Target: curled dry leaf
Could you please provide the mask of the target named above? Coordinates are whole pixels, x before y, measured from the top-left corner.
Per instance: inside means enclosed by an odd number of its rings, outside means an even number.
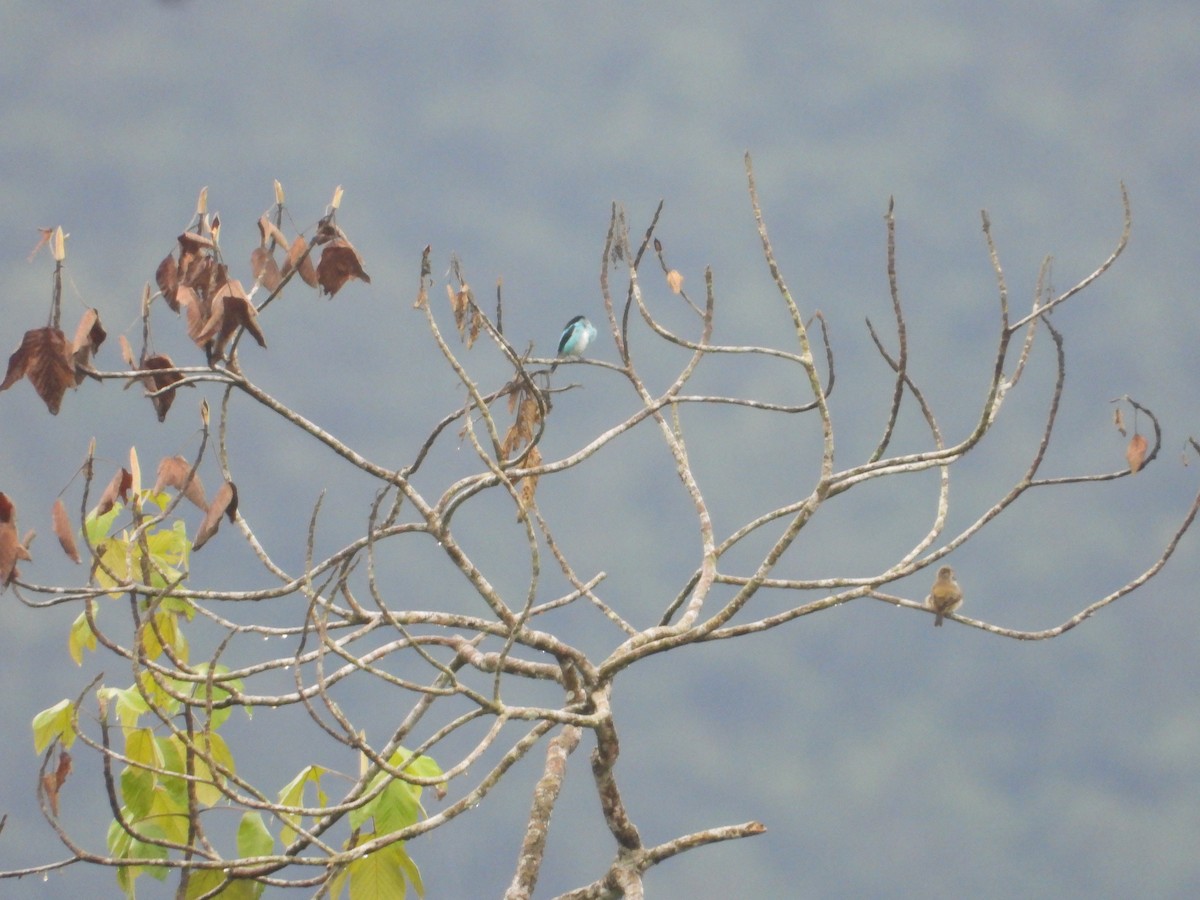
[[[272,254],[262,246],[253,250],[251,256],[251,270],[255,279],[261,282],[268,291],[274,292],[282,282],[283,276]]]
[[[472,314],[470,326],[466,340],[466,345],[469,350],[472,347],[482,330],[484,318],[482,313],[477,306],[472,305]]]
[[[182,492],[185,497],[201,509],[207,509],[208,504],[198,473],[193,472],[191,464],[183,457],[178,455],[173,457],[166,457],[159,463],[154,491],[159,493],[167,486]]]
[[[43,775],[41,781],[44,792],[52,813],[56,818],[59,814],[59,805],[58,800],[59,794],[71,771],[71,758],[67,750],[60,750],[58,763],[53,773],[48,772]]]
[[[269,243],[273,241],[280,246],[287,248],[289,243],[285,236],[278,226],[264,215],[260,217],[258,224],[260,233],[261,246],[266,247]]]
[[[159,354],[145,357],[139,367],[144,370],[150,370],[152,374],[141,379],[145,383],[159,421],[163,422],[175,398],[175,389],[171,386],[183,380],[183,376],[174,371],[175,365],[168,356]]]
[[[522,479],[518,493],[519,503],[523,511],[528,511],[534,500],[538,480],[538,476],[527,476]],[[531,468],[542,464],[542,458],[539,450],[535,445],[527,455],[523,465]]]
[[[255,339],[260,346],[265,347],[265,338],[258,324],[257,313],[238,280],[230,280],[223,285],[213,298],[209,318],[193,339],[199,344],[207,344],[211,341],[210,355],[215,356],[222,355],[225,346],[238,327],[244,327]],[[191,318],[189,307],[189,331]]]
[[[118,339],[122,357],[128,368],[133,369],[137,367],[131,346],[124,335],[119,335]]]
[[[47,245],[56,231],[52,228],[38,227],[36,230],[40,233],[39,239],[35,246],[30,252],[27,258],[27,262],[32,262],[42,247]]]
[[[31,559],[27,546],[18,537],[15,506],[6,494],[0,493],[0,588],[5,587],[19,574],[15,564],[19,561]]]
[[[306,256],[308,248],[308,242],[301,236],[297,236],[288,251],[288,256],[281,273],[285,276],[294,268],[298,268],[298,273],[302,280],[311,287],[317,287],[318,283],[316,272],[313,266],[310,255]]]
[[[16,527],[11,523],[0,523],[0,588],[5,587],[19,574],[15,564],[20,560],[31,560],[28,551],[18,538]]]
[[[106,338],[107,334],[100,322],[98,311],[90,307],[82,316],[70,349],[75,367],[75,382],[77,386],[82,381],[86,373],[81,368],[88,365],[92,356],[99,348]]]
[[[431,245],[426,245],[423,251],[422,256],[419,291],[418,295],[414,303],[414,308],[419,309],[427,308],[428,298],[426,283],[431,273],[431,264],[430,260],[431,250]]]
[[[226,266],[216,262],[214,258],[206,255],[196,260],[189,268],[185,276],[181,276],[181,285],[192,287],[201,295],[207,297],[219,289],[228,279]]]
[[[317,267],[317,276],[323,293],[333,297],[349,279],[356,278],[370,284],[370,279],[363,269],[361,258],[355,249],[348,241],[339,238],[331,241],[323,248],[320,261]]]
[[[1144,436],[1135,433],[1131,438],[1127,447],[1126,454],[1126,458],[1128,462],[1131,474],[1136,474],[1144,464],[1148,446],[1148,444]]]
[[[1119,407],[1114,408],[1114,425],[1120,434],[1124,437],[1127,433],[1126,428],[1124,424],[1123,413],[1122,409]]]
[[[176,312],[180,311],[176,293],[179,286],[179,277],[178,268],[173,254],[168,254],[158,266],[155,277],[156,283],[169,307]]]
[[[69,346],[62,331],[51,326],[27,331],[24,336],[21,347],[10,356],[6,376],[0,386],[0,391],[7,389],[23,377],[27,377],[52,414],[58,413],[65,390],[76,385],[74,363]]]
[[[67,556],[78,565],[82,561],[76,544],[73,532],[65,506],[61,498],[57,498],[52,509],[52,520],[54,532]]]
[[[110,481],[95,509],[95,515],[102,515],[110,511],[118,498],[125,502],[128,502],[128,495],[132,485],[132,474],[122,466],[116,473]]]
[[[446,286],[456,326],[461,338],[467,338],[468,315],[475,307],[473,292],[468,283],[461,283],[459,290],[455,292],[450,285]],[[473,330],[475,325],[472,319],[471,324]]]
[[[225,481],[215,495],[198,530],[193,543],[193,550],[197,551],[217,532],[221,517],[226,514],[232,523],[235,519],[238,501],[236,487],[231,481]]]
[[[666,278],[668,284],[673,293],[677,294],[681,293],[684,280],[684,276],[676,270],[672,269],[667,273]]]
[[[196,340],[209,318],[210,302],[195,292],[192,288],[184,286],[178,290],[178,298],[186,316],[188,337],[202,347],[205,342]]]

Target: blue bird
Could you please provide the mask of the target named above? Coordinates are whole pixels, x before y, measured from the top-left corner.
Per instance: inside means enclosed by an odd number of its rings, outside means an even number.
[[[567,357],[581,357],[587,348],[597,336],[597,330],[584,315],[579,315],[572,318],[565,327],[561,335],[558,345],[558,356],[560,360]],[[558,364],[557,360],[551,367],[550,372],[554,371]]]

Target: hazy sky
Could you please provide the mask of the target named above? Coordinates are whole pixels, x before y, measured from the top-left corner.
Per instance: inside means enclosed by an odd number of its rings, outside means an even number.
[[[889,323],[883,215],[893,195],[913,366],[953,440],[968,434],[990,370],[997,292],[978,216],[988,209],[1015,310],[1028,308],[1041,259],[1053,255],[1053,285],[1061,291],[1099,265],[1121,234],[1120,181],[1129,187],[1134,223],[1130,248],[1108,276],[1053,317],[1065,334],[1070,374],[1046,475],[1119,469],[1123,453],[1108,401],[1127,392],[1156,411],[1166,432],[1160,461],[1132,480],[1037,493],[952,557],[969,598],[963,613],[1013,628],[1050,628],[1150,565],[1188,508],[1200,467],[1181,465],[1185,436],[1196,433],[1200,177],[1200,7],[1188,2],[817,4],[277,4],[20,2],[0,9],[0,282],[5,300],[0,349],[44,321],[51,291],[49,257],[26,261],[40,225],[70,231],[66,322],[95,305],[110,332],[99,365],[118,368],[117,333],[139,343],[138,298],[207,187],[233,267],[244,266],[279,178],[298,229],[312,226],[338,184],[346,189],[339,219],[363,255],[372,285],[352,284],[330,302],[296,291],[263,316],[269,349],[243,346],[242,365],[274,393],[385,464],[401,465],[459,396],[412,304],[423,246],[432,245],[437,286],[455,253],[481,296],[503,277],[507,335],[550,355],[563,322],[579,312],[603,323],[598,275],[611,202],[622,202],[635,236],[665,199],[658,235],[695,296],[713,267],[719,340],[788,346],[787,319],[764,267],[745,189],[742,155],[750,150],[776,254],[802,309],[827,314],[838,354],[839,465],[865,458],[878,435],[892,387],[863,322]],[[767,835],[686,854],[649,875],[651,896],[1187,897],[1200,893],[1200,736],[1196,538],[1189,536],[1160,579],[1056,641],[1022,644],[864,600],[750,640],[705,647],[631,671],[615,693],[625,796],[648,844],[714,825],[761,819]],[[607,600],[638,624],[650,624],[697,564],[695,530],[665,453],[646,433],[541,489],[583,571],[608,571]],[[24,382],[0,396],[0,487],[43,535],[24,574],[41,582],[79,576],[54,559],[44,514],[97,435],[100,458],[116,466],[134,442],[145,460],[195,447],[197,394],[184,394],[163,426],[136,391],[85,383],[52,419]],[[87,684],[64,650],[73,610],[33,613],[6,595],[1,663],[6,731],[0,866],[44,860],[53,841],[31,804],[36,767],[27,724],[34,713]],[[308,510],[326,484],[329,547],[361,525],[372,488],[341,473],[333,456],[246,411],[233,419],[243,509],[289,566],[301,562]],[[757,421],[695,415],[691,443],[723,536],[782,497],[804,496],[813,476],[783,434]],[[537,765],[531,761],[474,814],[411,847],[432,897],[499,896],[510,875]],[[900,555],[927,529],[935,497],[917,482],[848,499],[795,548],[790,575],[864,575]],[[1038,360],[980,455],[956,469],[950,529],[972,522],[1027,465],[1051,390],[1046,336]],[[539,894],[547,897],[596,878],[613,853],[589,787],[586,745],[575,756]],[[545,447],[566,454],[629,411],[628,393],[600,368],[571,368],[583,388],[555,402],[562,424]],[[568,638],[600,655],[621,639],[587,616],[562,621]],[[724,367],[711,383],[771,396],[774,370]],[[4,896],[72,896],[87,875],[74,871],[49,883],[5,884]],[[661,384],[679,361],[640,331],[634,345]],[[400,572],[399,588],[436,605],[436,578]],[[171,317],[159,314],[155,337],[173,353],[190,352]],[[686,328],[679,304],[657,280],[647,289],[667,319]],[[198,555],[193,577],[217,581],[244,571]],[[102,836],[104,807],[68,797],[67,806]],[[95,761],[80,753],[74,778],[95,777]],[[603,333],[592,355],[617,359]],[[895,587],[923,597],[927,580]],[[903,439],[924,447],[911,419]],[[435,475],[467,464],[440,459]]]

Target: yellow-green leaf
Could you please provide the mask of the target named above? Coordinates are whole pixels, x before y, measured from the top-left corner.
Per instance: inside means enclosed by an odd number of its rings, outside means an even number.
[[[88,650],[95,651],[97,644],[96,634],[89,623],[86,610],[75,619],[71,627],[68,644],[69,653],[77,665],[81,665],[84,651]],[[93,617],[98,617],[99,609],[96,605],[92,604]]]
[[[244,814],[240,820],[237,836],[237,844],[239,856],[244,857],[254,857],[270,855],[274,849],[274,839],[266,827],[261,815],[252,811]]]
[[[308,805],[304,801],[304,791],[307,784],[312,783],[315,787],[318,807],[323,808],[328,804],[328,798],[320,784],[321,777],[327,770],[321,766],[311,765],[301,770],[294,779],[282,788],[279,794],[279,803],[284,806],[300,807]],[[280,839],[284,846],[289,845],[297,836],[294,826],[298,825],[301,817],[292,815],[281,814],[281,818],[288,823],[281,831]]]
[[[35,715],[32,724],[36,752],[40,754],[54,740],[60,740],[64,747],[70,747],[76,737],[72,723],[74,704],[68,699],[63,699],[53,706],[42,711]]]

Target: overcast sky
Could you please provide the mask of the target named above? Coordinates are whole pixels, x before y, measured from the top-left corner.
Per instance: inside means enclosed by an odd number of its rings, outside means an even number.
[[[713,267],[719,340],[790,347],[786,317],[764,267],[745,188],[742,154],[750,151],[777,257],[803,311],[827,314],[838,354],[839,465],[870,454],[892,389],[863,322],[889,323],[883,214],[893,196],[913,366],[952,440],[968,433],[991,367],[997,290],[979,224],[987,208],[1015,309],[1028,307],[1042,258],[1053,255],[1053,287],[1064,290],[1104,260],[1121,233],[1121,181],[1132,198],[1133,239],[1115,269],[1053,318],[1065,333],[1070,374],[1046,475],[1119,469],[1123,457],[1108,401],[1127,392],[1160,415],[1166,449],[1136,480],[1037,494],[952,557],[969,598],[963,613],[1017,629],[1049,628],[1148,567],[1188,508],[1200,469],[1179,459],[1197,426],[1200,166],[1200,7],[1188,2],[813,4],[401,4],[16,3],[0,9],[0,274],[3,353],[47,316],[51,261],[26,261],[41,225],[71,232],[65,322],[97,306],[110,334],[98,364],[117,369],[116,334],[139,344],[138,298],[206,187],[234,268],[244,265],[279,178],[297,228],[309,228],[342,184],[340,222],[363,255],[372,284],[352,283],[330,302],[297,290],[263,316],[269,349],[243,345],[242,364],[271,391],[384,464],[401,465],[459,396],[412,304],[423,246],[432,245],[437,289],[454,253],[482,296],[503,277],[507,336],[549,356],[565,320],[580,312],[603,324],[599,266],[612,201],[622,202],[635,236],[664,199],[659,235],[695,297]],[[767,835],[686,854],[649,875],[651,896],[1189,897],[1200,891],[1200,725],[1196,538],[1189,536],[1160,579],[1056,641],[1026,644],[864,600],[759,637],[652,661],[616,686],[625,796],[648,844],[714,825],[761,819]],[[638,624],[651,624],[697,563],[694,530],[665,453],[645,434],[541,489],[583,571],[608,571],[607,600]],[[195,448],[198,394],[184,394],[163,426],[143,398],[112,383],[83,385],[52,419],[25,382],[0,395],[0,487],[43,535],[25,575],[43,581],[79,576],[53,560],[44,514],[97,435],[100,458],[116,466],[134,442],[146,461]],[[0,660],[6,733],[0,866],[17,866],[59,855],[30,801],[37,766],[27,725],[34,713],[87,684],[64,650],[73,609],[37,614],[6,595]],[[289,566],[301,562],[308,510],[325,485],[330,546],[361,525],[372,487],[341,473],[333,456],[246,412],[234,419],[243,511]],[[475,813],[411,847],[432,897],[499,896],[510,875],[537,765],[530,763]],[[773,431],[720,415],[688,424],[721,535],[812,481]],[[926,482],[848,500],[797,547],[787,571],[795,576],[862,575],[898,557],[926,528],[934,500]],[[990,443],[955,476],[950,527],[972,522],[1027,464],[1050,393],[1048,340]],[[584,746],[575,757],[539,895],[549,896],[596,878],[614,852],[594,804]],[[562,424],[545,447],[565,454],[627,413],[629,396],[599,368],[571,367],[582,388],[555,401]],[[567,638],[601,655],[621,638],[586,617],[563,620]],[[4,896],[75,896],[84,874],[3,887]],[[727,385],[770,396],[773,371],[726,368]],[[637,332],[647,371],[665,380],[677,358]],[[189,352],[170,316],[159,316],[155,335],[173,352]],[[409,574],[414,606],[436,605],[436,581]],[[687,320],[657,281],[647,290],[674,323]],[[222,579],[217,557],[197,557],[193,578]],[[73,779],[96,777],[95,761],[80,753]],[[617,360],[605,331],[589,355]],[[100,804],[67,806],[106,825]],[[923,597],[928,579],[895,587]]]

